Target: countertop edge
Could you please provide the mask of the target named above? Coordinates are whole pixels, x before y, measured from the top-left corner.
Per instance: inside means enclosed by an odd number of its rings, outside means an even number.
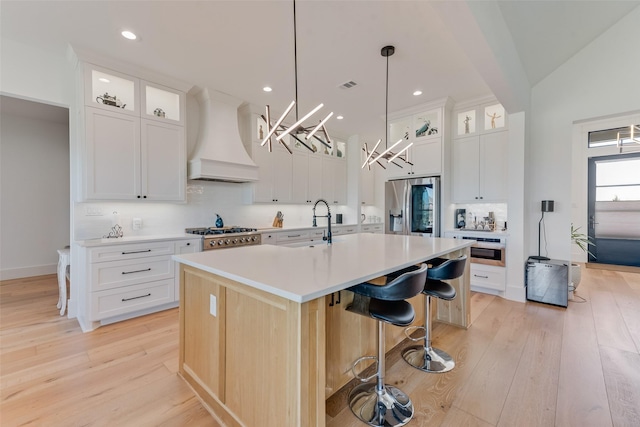
[[[416,257],[409,259],[402,263],[389,268],[379,270],[373,269],[371,273],[339,284],[321,289],[310,293],[302,294],[291,292],[232,273],[191,260],[181,255],[173,255],[172,259],[177,262],[232,280],[262,291],[299,303],[304,303],[330,294],[377,277],[383,276],[394,271],[450,253],[454,251],[463,249],[471,246],[476,242],[469,240],[464,241],[460,240],[455,249],[442,250],[430,254],[428,258],[420,257]],[[291,249],[281,246],[275,246],[269,245],[275,250]]]

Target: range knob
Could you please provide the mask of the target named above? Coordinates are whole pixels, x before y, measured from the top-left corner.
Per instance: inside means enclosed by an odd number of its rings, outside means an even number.
[[[258,240],[257,236],[253,236],[252,238],[251,236],[251,240],[255,242],[256,241]]]
[[[225,243],[224,242],[223,240],[218,240],[218,242],[217,242],[219,246],[221,246]]]
[[[225,242],[226,245],[228,245],[232,242],[231,241],[230,239],[226,239]]]
[[[241,243],[245,243],[246,239],[245,238],[241,238],[240,241]]]
[[[233,244],[238,244],[238,239],[236,238],[234,239],[233,240]]]
[[[215,241],[211,240],[213,241],[209,241],[209,245],[212,247],[215,246],[216,242],[215,244]]]

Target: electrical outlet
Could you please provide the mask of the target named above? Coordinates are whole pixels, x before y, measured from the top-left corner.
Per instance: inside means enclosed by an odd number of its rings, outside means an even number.
[[[142,219],[140,218],[133,218],[133,230],[140,230],[142,227]]]
[[[87,206],[85,209],[85,215],[88,216],[102,216],[103,212],[101,207],[91,206]]]
[[[217,301],[216,296],[215,296],[212,294],[210,294],[210,314],[215,317],[217,316]]]

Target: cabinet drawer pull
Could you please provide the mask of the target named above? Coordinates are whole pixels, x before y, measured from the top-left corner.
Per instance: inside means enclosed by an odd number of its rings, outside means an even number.
[[[490,277],[486,276],[485,276],[474,274],[474,277],[482,278],[487,279]]]
[[[151,252],[151,249],[149,249],[145,250],[134,251],[124,252],[123,250],[122,255],[132,254],[141,253]]]
[[[125,272],[122,272],[123,276],[125,274],[139,273],[140,272],[151,271],[151,268],[147,268],[147,269],[138,270]]]
[[[287,235],[287,238],[291,238],[300,237],[302,236],[299,234],[297,235]]]
[[[151,296],[151,293],[147,293],[147,294],[139,296],[128,298],[122,298],[122,302],[124,302],[136,299],[147,297]]]

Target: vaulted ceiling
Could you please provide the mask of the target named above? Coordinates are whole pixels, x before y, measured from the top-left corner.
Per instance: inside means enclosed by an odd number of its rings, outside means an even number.
[[[528,86],[517,90],[527,91],[638,5],[638,1],[473,1],[465,2],[356,0],[352,1],[296,0],[297,37],[298,97],[301,115],[322,101],[326,109],[344,116],[344,121],[331,120],[328,128],[341,135],[361,134],[368,138],[384,135],[385,87],[385,59],[379,54],[382,46],[394,44],[397,52],[389,59],[389,112],[396,111],[448,96],[458,101],[495,93],[500,98],[502,89],[489,70],[510,68],[520,75],[518,80],[505,79],[506,85]],[[198,87],[209,87],[258,105],[270,104],[275,111],[282,111],[294,97],[294,42],[293,0],[223,1],[5,1],[0,2],[1,36],[63,55],[69,43],[186,81]],[[120,31],[126,28],[136,32],[141,38],[133,42],[121,38]],[[507,58],[495,47],[502,44],[512,48]],[[503,31],[493,30],[488,17],[501,24]],[[350,89],[339,88],[348,80],[358,84]],[[261,91],[266,84],[274,89],[270,94]],[[411,95],[416,90],[422,90],[422,96]],[[461,10],[472,18],[463,20]]]

